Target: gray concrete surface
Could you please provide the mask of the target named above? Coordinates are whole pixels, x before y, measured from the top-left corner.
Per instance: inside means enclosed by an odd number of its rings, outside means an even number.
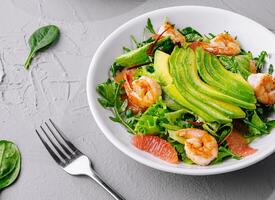
[[[86,100],[85,83],[86,76],[90,61],[95,51],[104,38],[116,28],[128,20],[145,12],[159,8],[178,5],[205,5],[228,9],[250,17],[270,29],[275,30],[275,1],[269,0],[258,1],[242,0],[225,1],[219,0],[177,0],[84,0],[0,0],[0,133],[0,138],[10,139],[16,142],[21,150],[23,161],[21,174],[17,182],[12,186],[0,193],[0,200],[57,200],[61,199],[72,200],[107,200],[111,197],[90,179],[69,176],[57,166],[49,156],[34,133],[34,129],[41,124],[42,120],[50,116],[57,122],[77,146],[91,157],[98,172],[115,188],[129,200],[183,200],[212,199],[217,200],[230,199],[270,200],[275,198],[275,154],[263,161],[249,168],[235,172],[221,175],[202,177],[183,176],[161,172],[142,165],[129,158],[117,150],[103,135],[93,120]],[[50,50],[40,54],[35,58],[29,71],[23,69],[23,64],[28,52],[27,41],[28,37],[37,27],[51,23],[56,24],[61,28],[62,36],[58,44]]]

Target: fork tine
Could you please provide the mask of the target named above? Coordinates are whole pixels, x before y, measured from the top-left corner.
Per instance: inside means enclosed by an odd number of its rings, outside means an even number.
[[[36,129],[35,130],[39,138],[49,153],[55,161],[56,163],[62,166],[64,166],[65,163],[59,158],[49,146],[44,140]]]
[[[72,156],[72,152],[59,140],[61,139],[58,139],[58,138],[54,133],[52,129],[50,127],[46,121],[45,123],[47,127],[50,131],[53,136],[63,149],[67,154],[67,155]]]
[[[60,150],[61,149],[57,147],[57,146],[48,135],[42,126],[40,126],[41,129],[44,133],[48,139],[55,149],[64,160],[67,161],[69,158]]]
[[[69,140],[62,132],[55,124],[50,118],[49,120],[55,129],[61,137],[65,142],[71,149],[73,152],[80,152]]]

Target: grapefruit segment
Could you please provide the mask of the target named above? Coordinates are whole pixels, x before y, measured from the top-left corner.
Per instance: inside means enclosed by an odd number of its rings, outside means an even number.
[[[252,154],[256,152],[258,150],[249,146],[246,140],[238,131],[234,130],[233,130],[227,138],[226,140],[229,148],[232,152],[238,156],[240,156],[244,157]]]
[[[132,139],[132,144],[137,148],[143,151],[145,151],[165,161],[175,164],[179,162],[177,153],[173,146],[170,143],[163,139],[157,136],[149,135],[134,135]]]

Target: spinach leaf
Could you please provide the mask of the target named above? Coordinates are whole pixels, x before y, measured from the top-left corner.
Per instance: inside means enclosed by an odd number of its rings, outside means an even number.
[[[147,21],[146,29],[151,33],[154,34],[156,33],[153,26],[150,18],[148,18]]]
[[[261,72],[265,63],[265,59],[268,55],[266,51],[262,51],[259,56],[255,58],[256,62],[256,66],[257,72]]]
[[[202,35],[197,31],[191,27],[187,27],[181,30],[178,31],[184,35],[187,42],[192,42],[199,41],[203,39]]]
[[[58,40],[60,33],[59,29],[57,26],[53,25],[49,25],[40,28],[33,33],[30,37],[28,41],[30,49],[30,52],[28,56],[24,65],[25,68],[28,69],[32,59],[36,54],[38,52],[43,49],[47,48],[51,45]]]
[[[226,159],[229,158],[231,158],[239,160],[241,158],[237,156],[231,151],[231,150],[224,146],[220,146],[219,148],[218,157],[210,163],[212,164],[216,164],[220,163]]]
[[[0,143],[0,190],[8,186],[13,183],[16,179],[20,171],[20,164],[21,160],[19,151],[17,147],[14,143],[5,140],[1,140]]]

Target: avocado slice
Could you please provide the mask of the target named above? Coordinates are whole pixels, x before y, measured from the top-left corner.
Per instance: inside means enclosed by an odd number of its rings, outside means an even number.
[[[115,61],[118,65],[120,65],[124,67],[130,67],[134,65],[137,65],[145,63],[150,61],[150,59],[148,55],[147,56],[147,51],[150,45],[154,43],[152,42],[151,42],[139,48],[133,50],[127,53],[121,55],[116,58]]]
[[[234,93],[236,97],[240,99],[249,103],[256,103],[256,101],[252,87],[244,80],[240,74],[233,73],[225,69],[220,62],[217,57],[206,52],[204,52],[204,64],[208,73],[209,73],[212,78],[218,82],[223,85],[224,88],[227,88],[227,93]]]
[[[145,64],[143,63],[151,62],[150,56],[147,53],[147,52],[150,47],[154,42],[152,42],[126,53],[119,56],[115,59],[115,61],[117,64],[126,68],[136,65]],[[160,46],[164,43],[171,39],[169,38],[171,37],[166,37],[164,38],[159,40],[155,46],[156,48]]]
[[[176,87],[180,92],[187,100],[190,104],[194,105],[197,108],[202,110],[212,117],[215,120],[210,120],[213,121],[217,121],[223,123],[231,122],[233,120],[223,113],[218,110],[217,111],[218,105],[211,104],[213,105],[208,104],[208,99],[204,97],[200,98],[192,93],[197,92],[193,89],[191,89],[186,79],[186,76],[184,68],[182,66],[185,61],[186,57],[186,54],[180,48],[176,47],[172,53],[170,58],[169,61],[171,73]],[[195,110],[190,109],[194,112],[200,116]],[[212,106],[214,105],[215,107]]]
[[[217,75],[213,73],[209,74],[207,70],[207,69],[212,72],[211,69],[212,68],[211,63],[208,62],[208,60],[204,60],[204,55],[205,55],[204,51],[200,48],[196,48],[196,62],[198,70],[199,73],[201,78],[214,89],[217,91],[215,92],[208,92],[209,96],[215,96],[216,98],[243,108],[250,109],[255,109],[255,105],[256,104],[247,102],[248,98],[247,97],[243,97],[241,93],[236,90],[230,83],[232,80],[228,82],[227,84],[228,80],[224,80]],[[219,91],[220,95],[215,94]],[[200,91],[204,93],[205,90]]]
[[[182,66],[183,66],[186,77],[187,82],[190,89],[193,93],[193,94],[201,99],[205,99],[206,100],[206,104],[215,108],[226,115],[227,116],[233,119],[234,118],[243,118],[245,117],[245,113],[238,107],[232,104],[228,103],[227,103],[223,100],[229,98],[211,87],[202,82],[198,75],[197,70],[197,68],[195,60],[195,54],[192,49],[188,48],[186,49],[181,49],[182,52],[186,54],[186,61],[184,62]],[[223,97],[222,101],[218,100],[217,96],[218,97]],[[214,93],[214,98],[209,95],[210,93]]]
[[[252,87],[249,84],[240,74],[231,72],[231,71],[226,70],[220,62],[218,58],[216,56],[208,54],[211,56],[211,66],[215,67],[213,69],[221,76],[226,77],[235,81],[231,83],[237,83],[238,86],[241,86],[241,88],[238,88],[242,91],[243,91],[247,92],[244,94],[250,94],[251,97],[255,97],[254,95],[254,91]]]
[[[158,49],[155,53],[154,58],[154,70],[155,68],[154,76],[157,77],[158,80],[160,84],[165,86],[171,84],[172,84],[172,78],[169,72],[168,60],[169,60],[170,55],[163,52],[159,50]]]
[[[182,107],[184,107],[189,113],[193,114],[195,113],[199,115],[203,120],[208,121],[215,121],[215,118],[211,116],[199,108],[190,103],[186,99],[179,91],[173,83],[173,79],[170,73],[168,62],[170,57],[170,55],[158,50],[155,52],[154,63],[154,67],[155,71],[152,76],[160,83],[165,94]]]

